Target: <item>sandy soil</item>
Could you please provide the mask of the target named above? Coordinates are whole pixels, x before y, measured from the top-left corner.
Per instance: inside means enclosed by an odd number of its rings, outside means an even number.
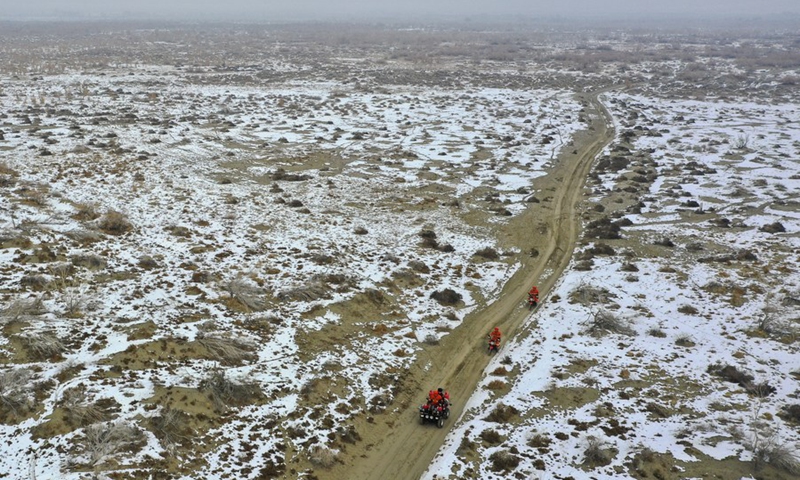
[[[547,293],[568,263],[579,234],[580,222],[578,204],[582,197],[584,182],[595,157],[613,137],[609,114],[594,94],[583,94],[581,99],[586,105],[586,113],[592,120],[591,127],[576,136],[572,145],[564,149],[554,168],[535,182],[535,190],[543,193],[541,203],[534,203],[497,235],[510,246],[518,246],[524,253],[519,257],[522,267],[505,286],[498,300],[477,310],[438,345],[430,346],[404,378],[404,385],[392,410],[364,421],[370,423],[359,427],[363,440],[342,454],[341,463],[328,470],[314,472],[321,479],[417,479],[423,474],[442,443],[450,427],[460,415],[465,401],[476,387],[490,358],[484,351],[485,338],[491,328],[498,325],[507,340],[520,330],[530,315],[524,304],[527,290],[535,283],[540,287],[543,301],[547,301]],[[453,404],[452,415],[440,430],[433,425],[420,425],[417,409],[429,389],[442,386],[449,390]],[[532,248],[538,250],[538,256],[528,255]]]

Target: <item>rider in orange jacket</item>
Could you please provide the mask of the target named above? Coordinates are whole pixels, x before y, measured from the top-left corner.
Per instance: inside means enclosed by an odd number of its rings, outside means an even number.
[[[498,344],[500,343],[501,335],[501,333],[498,327],[495,327],[493,331],[490,334],[490,339]]]
[[[531,298],[536,302],[538,303],[539,299],[539,292],[538,287],[534,285],[531,289],[528,294],[530,298]]]

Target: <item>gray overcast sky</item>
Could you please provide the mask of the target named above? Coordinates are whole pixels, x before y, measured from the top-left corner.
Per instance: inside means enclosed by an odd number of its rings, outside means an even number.
[[[672,15],[724,15],[728,16],[767,15],[785,13],[800,14],[800,0],[0,0],[0,18],[36,17],[43,18],[85,16],[127,16],[172,19],[248,19],[257,21],[284,18],[300,19],[402,17],[493,15],[508,15],[533,17],[556,15],[564,16],[619,15],[647,16]]]

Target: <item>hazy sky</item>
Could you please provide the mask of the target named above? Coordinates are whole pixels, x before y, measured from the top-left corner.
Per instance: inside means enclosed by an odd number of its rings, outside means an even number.
[[[785,13],[800,14],[800,0],[0,0],[0,18],[36,17],[41,18],[88,16],[123,16],[171,19],[234,19],[267,20],[282,17],[317,19],[368,18],[384,17],[389,18],[440,16],[456,17],[493,15],[534,17],[558,15],[563,16],[625,15],[657,17],[661,15],[719,15],[732,16],[765,15]]]

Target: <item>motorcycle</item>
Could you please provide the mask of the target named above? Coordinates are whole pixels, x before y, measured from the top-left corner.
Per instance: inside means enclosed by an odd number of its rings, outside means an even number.
[[[538,296],[529,295],[527,301],[527,303],[529,311],[531,311],[538,306],[539,301]]]
[[[500,341],[500,339],[494,339],[490,337],[489,336],[488,348],[488,352],[489,354],[496,353],[499,351]]]
[[[428,403],[424,404],[419,407],[420,423],[424,424],[428,422],[436,423],[438,428],[442,428],[444,424],[444,420],[448,418],[450,413],[450,406],[449,402],[444,402],[444,404],[436,404]]]

